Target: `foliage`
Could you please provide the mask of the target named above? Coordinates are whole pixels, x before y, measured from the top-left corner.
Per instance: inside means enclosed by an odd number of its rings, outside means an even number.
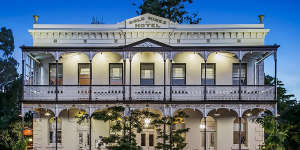
[[[182,111],[181,111],[172,117],[170,116],[166,116],[159,119],[154,120],[153,123],[155,126],[159,127],[163,126],[165,128],[164,129],[159,131],[158,139],[160,139],[164,142],[158,142],[156,148],[159,149],[164,149],[182,150],[188,144],[186,143],[185,142],[185,134],[190,130],[187,128],[178,128],[172,129],[177,125],[183,123],[183,118],[187,118],[188,116],[187,114]],[[165,130],[166,126],[168,126],[170,131],[172,131],[173,132],[166,133]]]
[[[261,118],[261,122],[265,122],[266,126],[264,126],[265,130],[267,133],[270,128],[271,127],[275,127],[273,128],[277,129],[278,138],[274,138],[275,130],[273,134],[268,134],[266,133],[265,145],[279,145],[284,144],[284,148],[287,149],[300,149],[300,121],[299,117],[300,113],[300,105],[294,97],[296,97],[292,94],[288,94],[286,90],[282,81],[278,80],[277,83],[277,94],[278,110],[279,116],[276,121],[273,117],[273,121],[268,115],[265,119],[262,120]],[[269,75],[265,77],[265,84],[268,85],[274,85],[274,79],[273,77]],[[283,142],[281,136],[282,136],[285,135]]]
[[[10,29],[7,29],[4,27],[1,28],[0,37],[0,55],[2,52],[2,56],[0,58],[0,90],[4,90],[5,89],[4,87],[10,86],[13,81],[15,81],[18,76],[17,70],[16,68],[18,64],[16,60],[12,57],[12,55],[14,51],[14,40],[12,32]]]
[[[159,16],[165,18],[167,18],[174,22],[181,23],[198,24],[201,20],[197,13],[188,14],[190,13],[185,9],[185,5],[193,3],[193,0],[143,0],[143,2],[138,8],[137,14],[143,14],[148,13]],[[136,6],[136,3],[133,3],[134,6]]]
[[[287,134],[287,130],[283,129],[279,130],[277,129],[281,127],[280,126],[274,116],[269,115],[265,117],[257,119],[257,122],[263,126],[264,128],[264,132],[266,136],[264,141],[264,145],[260,148],[263,150],[285,150],[284,142],[285,142]]]

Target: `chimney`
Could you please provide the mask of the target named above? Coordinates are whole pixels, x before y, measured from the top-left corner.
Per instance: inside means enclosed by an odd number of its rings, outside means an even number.
[[[39,16],[37,15],[33,15],[34,20],[34,24],[38,24],[38,22]]]
[[[260,24],[265,24],[263,23],[264,15],[260,15],[258,16],[259,18]]]

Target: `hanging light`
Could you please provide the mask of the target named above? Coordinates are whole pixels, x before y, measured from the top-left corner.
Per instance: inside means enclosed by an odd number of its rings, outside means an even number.
[[[48,112],[47,112],[43,115],[48,116],[52,115]]]
[[[217,117],[221,115],[222,114],[217,113],[213,114]]]
[[[249,117],[253,115],[251,113],[247,113],[246,116]]]
[[[200,129],[205,129],[205,125],[204,124],[200,124]]]
[[[145,118],[144,121],[144,125],[147,129],[149,127],[151,120],[151,118]]]

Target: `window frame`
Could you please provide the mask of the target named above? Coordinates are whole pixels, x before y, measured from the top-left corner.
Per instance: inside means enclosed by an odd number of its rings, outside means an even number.
[[[121,65],[122,66],[121,69],[122,70],[121,73],[121,81],[122,79],[121,83],[123,83],[121,85],[125,84],[124,83],[124,73],[123,75],[124,71],[124,64],[122,63],[109,63],[109,69],[108,67],[109,75],[109,85],[113,85],[111,83],[111,74],[110,70],[112,65]]]
[[[212,85],[216,85],[216,63],[206,63],[206,65],[213,65],[214,67],[214,84]],[[202,75],[206,72],[202,72],[204,69],[205,71],[205,63],[201,63],[201,85],[205,85],[203,82],[202,84],[202,79],[205,80],[203,78],[206,76],[203,77]],[[206,84],[207,85],[210,85],[208,84],[207,83],[206,81]],[[202,66],[203,64],[203,68]]]
[[[241,84],[242,86],[247,85],[248,85],[248,80],[247,82],[248,77],[248,73],[247,75],[248,71],[246,70],[248,70],[247,66],[248,67],[247,65],[249,64],[245,63],[241,63],[241,66],[243,66],[244,64],[245,68],[245,77],[241,77],[241,79],[243,78],[245,78],[245,82],[246,80],[245,84]],[[234,79],[233,81],[234,78],[238,80],[240,82],[239,79],[240,81],[240,78],[239,77],[235,77],[233,76],[234,72],[234,65],[238,65],[239,67],[239,63],[232,63],[232,85],[236,85],[234,83]],[[237,84],[238,86],[239,84],[239,83]],[[239,72],[238,73],[239,75]]]
[[[50,66],[54,65],[55,67],[55,71],[57,71],[56,68],[56,63],[49,63],[48,66],[48,85],[51,85],[50,82],[51,84],[50,80],[51,82],[51,78],[50,71],[51,67]],[[63,63],[57,63],[59,67],[60,64],[62,67],[62,84],[61,85],[63,85]],[[53,85],[57,85],[55,84],[57,83],[53,84]],[[55,77],[56,79],[56,74]],[[59,85],[61,84],[57,84]]]
[[[89,65],[89,83],[90,81],[89,86],[91,84],[91,80],[90,75],[91,75],[91,71],[90,67],[91,63],[77,63],[78,77],[78,85],[80,85],[80,69],[79,65]]]
[[[174,78],[174,71],[173,73],[174,66],[179,65],[184,65],[184,84],[183,83],[182,85],[187,85],[186,84],[186,63],[172,63],[172,69],[171,67],[172,71],[172,78],[171,76],[172,85],[181,85],[182,84],[178,84],[174,84],[173,80]]]
[[[151,85],[155,85],[155,64],[153,63],[140,63],[140,81],[140,85],[146,85],[148,84],[143,84],[141,83],[142,81],[142,68],[141,70],[142,66],[143,65],[152,65],[153,67],[153,77],[152,81],[153,79],[153,84]]]

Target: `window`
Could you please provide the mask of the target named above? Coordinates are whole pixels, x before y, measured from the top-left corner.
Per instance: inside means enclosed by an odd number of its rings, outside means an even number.
[[[56,85],[56,64],[54,63],[50,63],[49,66],[49,85]],[[57,80],[58,85],[62,85],[63,83],[63,67],[62,63],[58,63],[58,82]]]
[[[172,64],[172,84],[175,85],[185,85],[186,83],[186,64]]]
[[[208,147],[214,149],[212,148],[216,147],[216,123],[215,119],[209,116],[206,119],[206,132],[207,130],[206,137],[206,144]],[[202,147],[204,147],[205,143],[204,139],[205,137],[205,133],[204,133],[205,128],[205,124],[204,121],[205,123],[204,117],[202,120],[201,118],[200,129],[202,141],[201,142]]]
[[[233,66],[233,70],[232,79],[233,85],[239,85],[239,63],[234,63]],[[247,85],[247,65],[246,63],[242,63],[241,66],[241,85]]]
[[[141,146],[145,146],[146,144],[146,134],[141,134]]]
[[[247,145],[247,123],[245,119],[243,118],[241,118],[241,144]],[[232,144],[239,144],[239,120],[237,117],[234,121],[233,132],[233,141],[234,143]]]
[[[49,128],[49,143],[55,143],[56,141],[56,129],[55,131],[56,124],[55,117],[53,117],[48,120]],[[57,143],[62,143],[62,139],[61,135],[62,131],[61,124],[61,120],[59,119],[56,121],[58,122],[57,125]]]
[[[215,80],[216,76],[215,71],[216,70],[215,63],[207,63],[206,68],[206,84],[209,85],[215,85],[216,81],[216,78]],[[204,84],[205,84],[205,65],[203,62],[201,65],[201,83]]]
[[[154,135],[153,134],[149,134],[149,146],[154,146]]]
[[[109,66],[109,84],[112,85],[121,85],[123,81],[123,64],[121,63],[110,63]]]
[[[90,64],[88,63],[79,63],[78,66],[78,84],[81,85],[89,85],[90,83]]]
[[[152,63],[141,63],[140,66],[141,73],[140,74],[140,84],[143,85],[154,85],[154,64]]]

